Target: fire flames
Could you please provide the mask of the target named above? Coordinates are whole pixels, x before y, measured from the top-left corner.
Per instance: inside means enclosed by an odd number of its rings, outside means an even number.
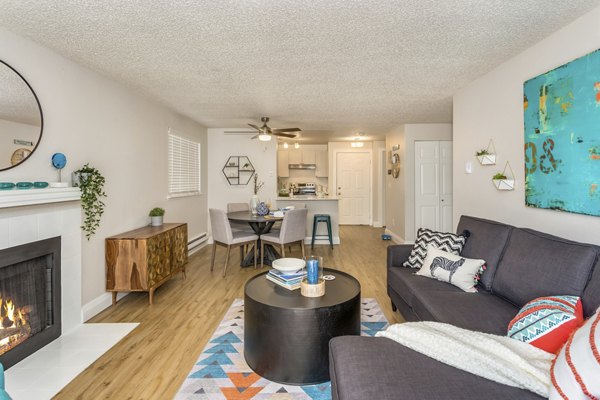
[[[1,322],[0,327],[0,354],[3,354],[19,344],[29,337],[31,331],[30,326],[27,320],[27,312],[26,308],[21,308],[16,306],[11,299],[3,299],[0,295],[0,318]]]

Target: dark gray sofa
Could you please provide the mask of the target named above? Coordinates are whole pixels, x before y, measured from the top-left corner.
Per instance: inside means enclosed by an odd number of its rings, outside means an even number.
[[[600,306],[600,250],[598,246],[574,242],[539,232],[473,217],[462,216],[456,232],[469,231],[469,236],[462,253],[463,257],[485,259],[488,267],[482,277],[478,293],[467,293],[451,285],[428,278],[414,275],[415,271],[401,266],[408,257],[413,245],[393,245],[388,247],[388,292],[394,309],[398,309],[407,321],[426,320],[444,322],[468,329],[505,336],[509,322],[524,304],[536,297],[554,295],[581,295],[586,318]],[[447,399],[542,399],[533,393],[493,382],[438,362],[386,338],[346,336],[332,339],[330,343],[330,369],[333,399],[344,400],[385,399]]]

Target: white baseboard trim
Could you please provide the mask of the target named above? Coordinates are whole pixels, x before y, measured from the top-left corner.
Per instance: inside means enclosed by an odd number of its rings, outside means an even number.
[[[379,228],[383,227],[383,225],[381,221],[374,221],[372,225],[375,228]]]
[[[330,243],[328,239],[315,239],[315,244],[318,245],[324,244],[329,245]],[[338,245],[340,244],[340,240],[339,236],[333,236],[332,239],[333,239],[333,243],[334,245]],[[312,240],[312,236],[308,236],[304,238],[304,243],[310,245]]]
[[[89,302],[82,306],[82,321],[86,322],[93,317],[112,305],[112,293],[107,292],[101,295]],[[129,294],[128,292],[122,292],[117,294],[117,301],[123,298]]]
[[[391,236],[392,237],[392,241],[397,244],[407,244],[403,238],[393,232],[388,229],[385,229],[385,233]]]
[[[201,244],[196,246],[192,249],[188,251],[188,256],[190,256],[207,246],[209,244],[208,240],[206,241],[205,241]]]

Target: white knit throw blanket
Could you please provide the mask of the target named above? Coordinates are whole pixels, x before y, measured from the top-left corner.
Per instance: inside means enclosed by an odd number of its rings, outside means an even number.
[[[386,337],[427,356],[449,365],[493,381],[507,385],[528,390],[546,398],[549,396],[550,380],[550,367],[555,355],[544,351],[532,345],[507,337],[472,331],[460,328],[447,324],[435,322],[412,322],[391,325],[384,331],[377,332],[376,336]]]

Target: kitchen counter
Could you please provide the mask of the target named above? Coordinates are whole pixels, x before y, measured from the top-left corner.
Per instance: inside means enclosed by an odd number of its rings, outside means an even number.
[[[337,201],[338,199],[337,197],[333,196],[328,196],[320,197],[322,198],[312,195],[296,195],[293,197],[277,197],[277,201]]]
[[[334,245],[340,243],[339,230],[339,221],[338,198],[334,196],[330,196],[319,198],[313,195],[299,195],[292,197],[277,197],[276,205],[279,209],[288,206],[297,206],[302,203],[308,210],[306,225],[305,243],[310,244],[312,238],[313,220],[315,214],[328,214],[331,218],[332,233]],[[317,235],[327,235],[326,223],[318,223]],[[314,244],[329,244],[329,240],[317,239]]]

